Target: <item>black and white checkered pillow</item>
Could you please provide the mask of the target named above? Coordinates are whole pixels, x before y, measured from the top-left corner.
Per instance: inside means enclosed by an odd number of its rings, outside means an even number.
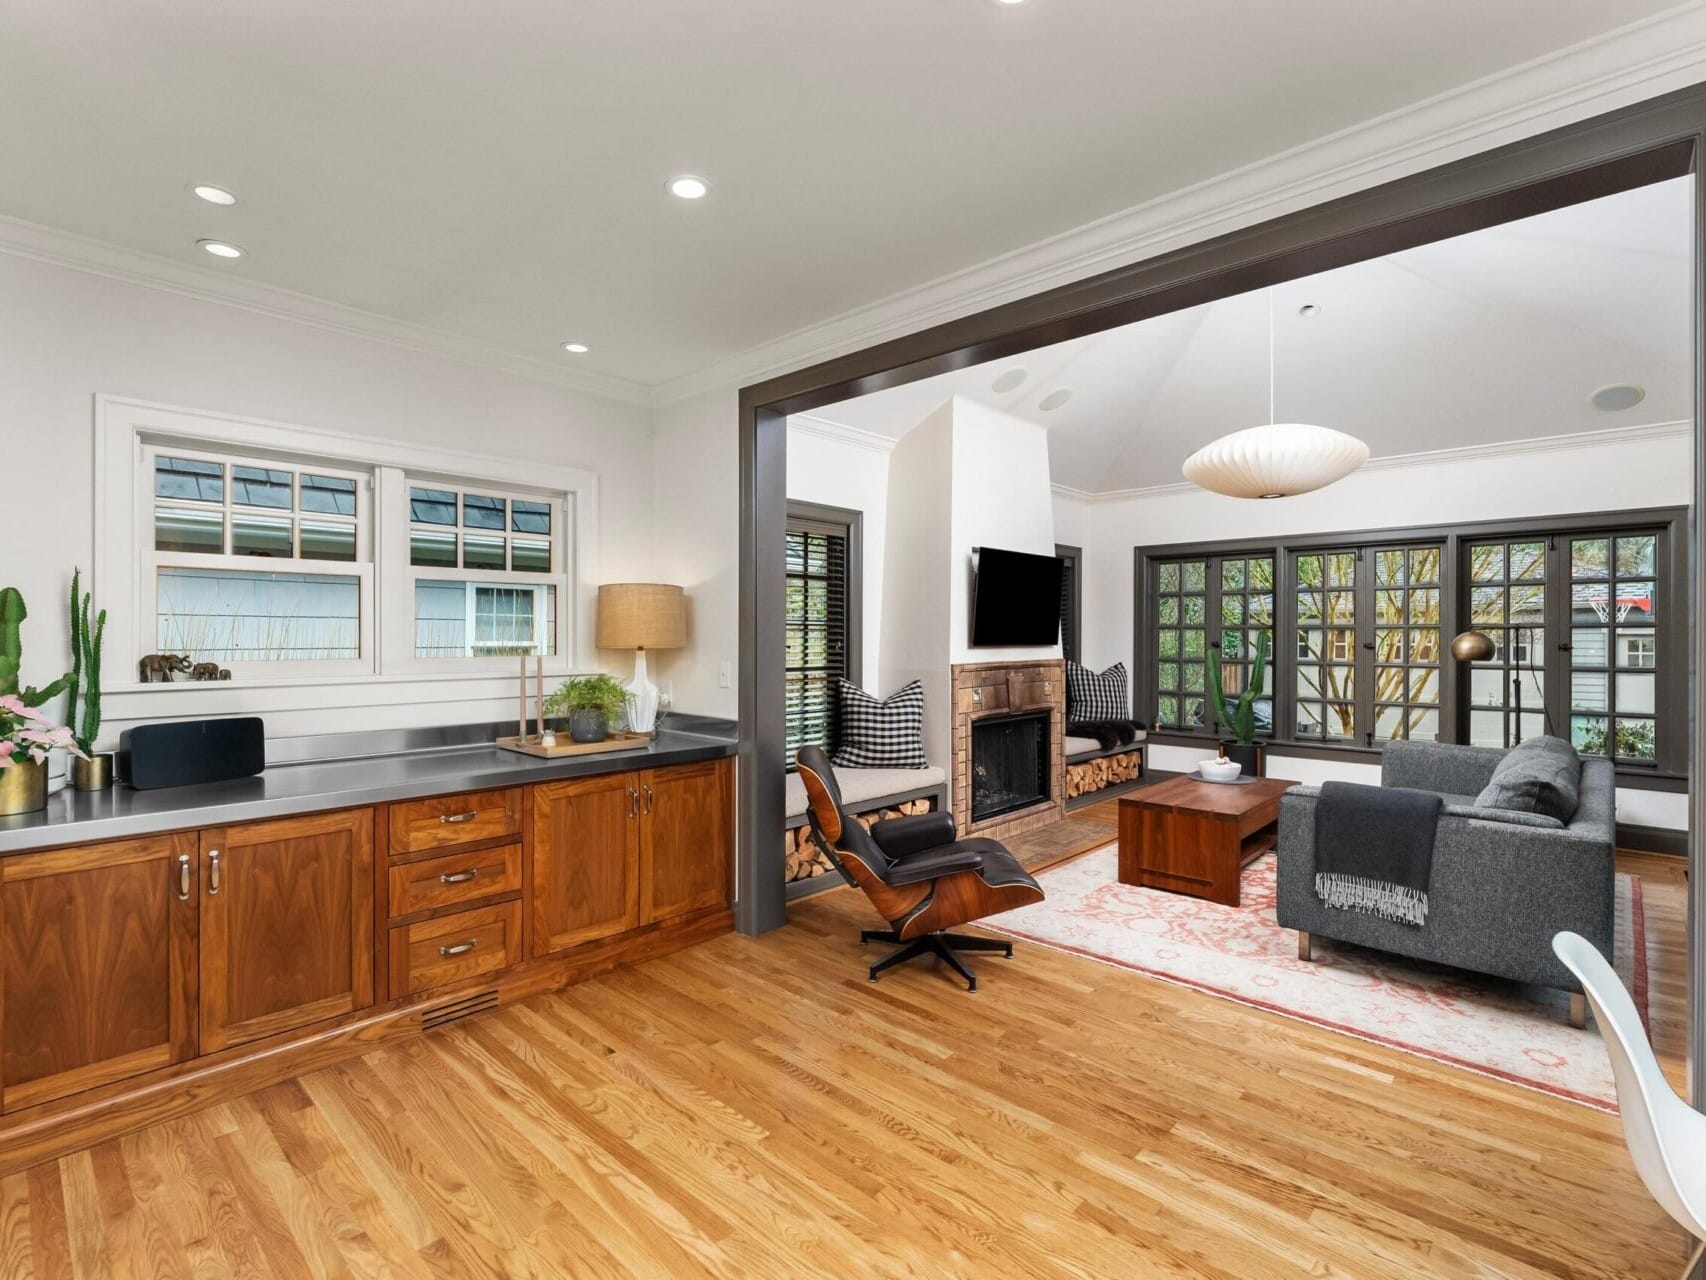
[[[923,744],[924,692],[920,681],[912,681],[886,699],[880,700],[844,679],[840,683],[841,712],[840,743],[832,762],[841,767],[922,769],[928,765]]]
[[[1131,719],[1130,703],[1127,692],[1127,676],[1123,663],[1117,663],[1099,675],[1080,664],[1069,660],[1066,664],[1067,684],[1067,718],[1069,723],[1091,723]]]

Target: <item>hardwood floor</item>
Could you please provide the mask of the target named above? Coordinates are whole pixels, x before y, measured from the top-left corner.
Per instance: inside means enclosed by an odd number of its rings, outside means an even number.
[[[114,1277],[1038,1276],[1085,1277],[1665,1277],[1681,1269],[1686,1241],[1636,1181],[1612,1116],[1071,956],[1021,944],[1013,961],[978,956],[983,991],[971,997],[930,966],[904,968],[868,985],[855,930],[875,923],[861,897],[842,889],[796,904],[790,926],[758,940],[734,936],[491,1014],[0,1181],[0,1275],[7,1280]],[[1670,860],[1635,857],[1655,940],[1654,1029],[1674,1066],[1682,1043],[1682,875]]]

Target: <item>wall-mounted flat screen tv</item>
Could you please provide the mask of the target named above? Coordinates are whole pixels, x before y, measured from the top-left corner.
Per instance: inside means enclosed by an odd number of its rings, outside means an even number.
[[[972,647],[1039,647],[1058,643],[1063,562],[1057,557],[983,547],[977,553],[973,580],[970,643]]]

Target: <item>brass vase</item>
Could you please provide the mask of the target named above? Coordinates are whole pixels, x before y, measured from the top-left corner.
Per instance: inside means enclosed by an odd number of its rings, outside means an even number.
[[[109,789],[113,784],[113,773],[114,757],[112,753],[92,753],[88,759],[74,756],[70,759],[72,787],[78,791],[97,791]]]
[[[27,813],[46,807],[48,789],[48,771],[46,763],[14,759],[8,766],[0,770],[0,816]]]

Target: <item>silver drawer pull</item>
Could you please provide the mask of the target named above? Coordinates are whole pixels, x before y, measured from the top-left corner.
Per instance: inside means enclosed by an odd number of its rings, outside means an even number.
[[[208,854],[209,867],[208,886],[208,896],[214,896],[220,892],[222,885],[220,850],[211,850]]]
[[[472,868],[460,872],[440,874],[439,879],[440,883],[446,885],[452,885],[465,883],[473,881],[478,876],[479,872],[477,868]]]
[[[181,901],[188,901],[191,893],[191,860],[189,854],[183,854],[178,856],[178,896]]]
[[[442,824],[457,824],[464,823],[474,820],[478,815],[478,810],[449,814],[440,815],[438,821]]]
[[[475,949],[478,944],[477,936],[461,943],[439,947],[439,955],[449,957],[465,954]]]

